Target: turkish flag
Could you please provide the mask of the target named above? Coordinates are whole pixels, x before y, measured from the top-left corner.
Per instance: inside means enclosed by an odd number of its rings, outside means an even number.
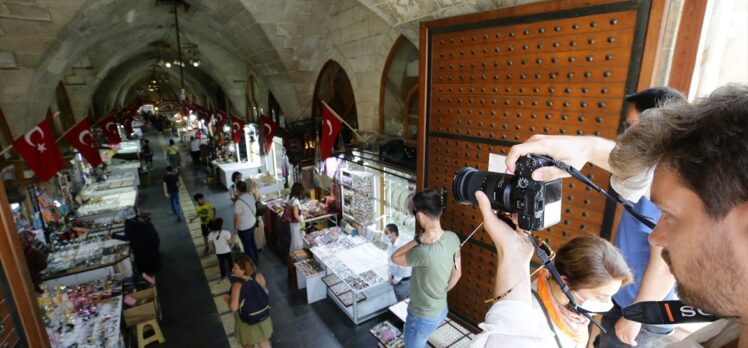
[[[228,117],[228,115],[224,112],[219,110],[213,115],[215,123],[215,128],[219,130],[222,128],[224,123]]]
[[[55,139],[49,126],[47,118],[28,132],[14,141],[13,145],[15,150],[33,171],[40,180],[45,181],[49,179],[64,168],[64,162]]]
[[[325,103],[323,103],[322,125],[320,146],[321,156],[322,154],[321,160],[323,161],[331,155],[336,140],[342,125],[342,121],[332,109]]]
[[[98,147],[90,130],[90,124],[87,118],[85,118],[71,129],[65,136],[66,140],[81,153],[81,154],[94,168],[99,166],[102,162],[98,148]]]
[[[244,128],[245,122],[235,116],[232,115],[231,119],[232,139],[235,143],[240,143],[242,138],[244,134]]]
[[[262,127],[261,131],[263,135],[265,153],[267,153],[271,150],[273,138],[279,126],[272,118],[266,115],[261,115],[260,119],[261,127]]]
[[[116,145],[120,143],[121,139],[118,132],[115,117],[115,113],[110,111],[100,122],[100,128],[102,129],[103,133],[112,145]]]
[[[126,135],[128,138],[133,132],[132,124],[134,120],[134,116],[130,115],[129,115],[122,121],[125,129]]]

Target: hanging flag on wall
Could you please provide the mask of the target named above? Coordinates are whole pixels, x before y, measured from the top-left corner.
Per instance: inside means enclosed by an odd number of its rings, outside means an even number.
[[[242,138],[244,134],[244,128],[245,122],[237,117],[232,115],[231,117],[232,139],[235,143],[240,143]]]
[[[342,125],[342,120],[327,104],[323,102],[322,124],[321,133],[320,149],[323,161],[331,155],[333,151],[334,145]]]
[[[104,135],[109,141],[112,145],[116,145],[120,143],[121,139],[117,127],[115,117],[115,112],[109,112],[100,122],[100,127],[102,130]]]
[[[58,146],[49,126],[48,117],[44,120],[25,134],[14,141],[13,145],[15,150],[33,171],[40,180],[45,181],[49,179],[64,168],[64,163]]]
[[[85,118],[71,129],[65,136],[65,138],[71,145],[75,147],[92,167],[98,167],[102,162],[102,160],[96,143],[90,129],[90,124],[87,118]]]
[[[215,128],[220,132],[222,127],[228,116],[225,112],[219,110],[213,115],[215,123]]]
[[[273,138],[276,133],[279,126],[272,118],[266,115],[261,115],[260,119],[261,127],[261,131],[263,135],[262,139],[264,144],[261,148],[264,148],[264,153],[269,153],[272,147]]]

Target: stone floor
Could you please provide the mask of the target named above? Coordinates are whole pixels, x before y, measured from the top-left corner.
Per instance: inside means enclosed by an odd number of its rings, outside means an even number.
[[[166,163],[164,152],[158,151],[159,147],[166,148],[167,138],[154,134],[147,134],[155,148],[154,168],[150,185],[143,184],[141,190],[141,206],[144,211],[152,213],[154,223],[161,237],[161,253],[164,266],[158,277],[158,288],[163,310],[163,320],[161,324],[166,340],[162,347],[240,347],[234,338],[234,319],[222,297],[229,291],[229,282],[221,281],[216,258],[213,252],[205,254],[199,223],[176,222],[163,191],[162,184]],[[284,259],[267,247],[260,251],[259,269],[267,279],[271,303],[274,333],[270,341],[274,347],[374,347],[377,343],[368,331],[375,324],[385,319],[393,320],[389,313],[356,326],[329,298],[310,305],[306,303],[305,291],[290,289],[287,280],[287,270]],[[191,196],[201,192],[208,202],[215,206],[219,217],[223,218],[227,229],[231,228],[232,209],[227,190],[219,185],[206,185],[205,170],[193,168],[187,153],[183,151],[181,203],[186,218],[195,214]]]

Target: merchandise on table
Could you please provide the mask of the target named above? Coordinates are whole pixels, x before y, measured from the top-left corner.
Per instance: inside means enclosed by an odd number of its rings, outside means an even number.
[[[348,291],[341,294],[337,296],[338,298],[345,307],[350,307],[353,303],[353,293],[352,291]],[[367,299],[365,295],[360,293],[356,293],[356,296],[357,302],[361,302]]]
[[[322,281],[329,287],[333,286],[333,285],[341,283],[341,279],[335,274],[331,274],[322,278]]]
[[[329,244],[336,241],[342,233],[341,227],[336,226],[312,232],[305,235],[304,238],[310,246]]]
[[[296,269],[301,271],[305,276],[309,276],[323,272],[323,270],[319,264],[313,259],[310,259],[295,263]]]
[[[400,348],[404,347],[404,343],[402,334],[400,330],[388,321],[384,321],[376,325],[368,331],[385,347],[390,348]]]
[[[55,245],[56,250],[49,254],[47,261],[48,265],[43,274],[44,279],[49,279],[70,274],[76,273],[87,270],[99,268],[114,264],[128,257],[130,252],[129,243],[100,237],[96,237],[80,241],[73,241]]]
[[[38,300],[46,330],[52,347],[122,347],[122,340],[120,326],[120,321],[122,310],[122,281],[117,278],[106,278],[95,281],[70,287],[61,286],[45,289]]]
[[[80,207],[77,212],[80,217],[110,213],[122,213],[122,215],[134,215],[131,210],[135,207],[137,196],[137,190],[132,190],[132,191],[97,197],[91,199],[84,205]]]

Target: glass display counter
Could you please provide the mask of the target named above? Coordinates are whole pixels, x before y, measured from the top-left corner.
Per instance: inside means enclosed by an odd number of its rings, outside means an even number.
[[[326,276],[322,279],[327,287],[327,294],[355,324],[359,324],[380,314],[397,301],[396,300],[392,287],[387,280],[387,256],[385,252],[375,246],[365,238],[359,236],[351,237],[342,237],[330,244],[316,246],[311,249],[315,259],[324,267]]]

